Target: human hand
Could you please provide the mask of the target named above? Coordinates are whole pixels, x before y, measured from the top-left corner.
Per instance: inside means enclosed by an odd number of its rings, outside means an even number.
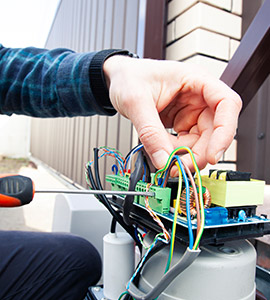
[[[160,168],[164,166],[170,153],[176,148],[182,146],[187,146],[191,148],[195,156],[196,162],[201,170],[207,163],[214,164],[220,159],[223,153],[231,143],[236,131],[238,118],[242,105],[241,98],[224,83],[192,65],[173,61],[161,61],[146,59],[136,59],[123,56],[113,56],[105,61],[103,68],[107,83],[112,104],[117,111],[132,121],[145,148],[155,167]],[[193,169],[189,156],[184,154],[183,158],[189,167]],[[172,128],[176,131],[177,136],[170,135],[164,128]]]

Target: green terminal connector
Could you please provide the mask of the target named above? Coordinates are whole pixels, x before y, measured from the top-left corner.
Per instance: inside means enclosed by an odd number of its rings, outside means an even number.
[[[171,189],[167,187],[163,188],[155,185],[152,185],[149,190],[150,191],[155,193],[155,197],[149,197],[149,204],[152,209],[157,212],[164,214],[168,214],[170,207]],[[127,191],[129,184],[129,176],[111,175],[106,175],[106,181],[112,184],[112,190],[119,191]],[[135,191],[146,192],[147,183],[143,182],[144,181],[139,181],[136,186]],[[134,202],[141,205],[145,206],[145,197],[141,196],[134,196]]]

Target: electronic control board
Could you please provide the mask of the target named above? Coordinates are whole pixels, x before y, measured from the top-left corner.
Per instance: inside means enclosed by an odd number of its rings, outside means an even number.
[[[235,182],[217,181],[205,177],[202,184],[209,187],[212,192],[214,200],[211,207],[205,208],[205,223],[204,232],[201,241],[201,245],[206,244],[218,244],[229,240],[233,240],[259,237],[270,233],[270,220],[264,215],[256,216],[256,206],[262,204],[264,182],[255,180],[243,182],[233,181]],[[166,228],[171,228],[174,216],[173,189],[168,187],[164,188],[153,185],[148,189],[156,193],[155,197],[149,197],[149,203],[155,212],[163,222]],[[142,227],[159,232],[160,228],[150,215],[145,206],[144,197],[137,197],[134,202],[130,217],[134,223]],[[189,238],[187,220],[185,216],[180,212],[177,218],[176,238],[184,243],[188,243]],[[106,180],[111,183],[113,190],[127,190],[128,184],[128,178],[121,176],[113,175],[109,175]],[[111,203],[121,211],[123,211],[124,197],[120,196],[115,196],[110,199]],[[137,191],[146,191],[146,184],[140,181],[136,186]],[[197,219],[193,217],[192,222],[192,231],[195,233],[197,229]],[[223,206],[219,206],[215,203],[221,201]],[[233,196],[233,201],[230,200]]]

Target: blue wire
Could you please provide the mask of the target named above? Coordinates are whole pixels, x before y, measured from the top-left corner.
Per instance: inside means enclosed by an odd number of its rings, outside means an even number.
[[[131,283],[134,279],[137,274],[140,270],[146,258],[150,252],[156,244],[160,239],[156,239],[151,246],[150,246],[141,260],[140,264],[138,266],[133,275],[129,281],[127,285],[127,289],[128,291]]]
[[[172,159],[166,171],[165,172],[162,183],[161,184],[162,187],[165,187],[165,179],[169,170],[172,163],[173,159]]]
[[[116,164],[115,163],[112,167],[112,171],[116,176],[118,173],[118,168]]]
[[[142,180],[144,183],[146,179],[146,164],[147,163],[143,162],[144,168],[144,174]]]
[[[113,154],[118,161],[119,162],[121,162],[121,166],[123,169],[124,165],[124,162],[120,155],[116,152],[110,149],[106,148],[105,148],[108,152],[107,154]],[[105,152],[104,155],[106,155],[106,154]]]
[[[135,234],[136,240],[140,243],[141,242],[138,236],[139,232],[138,231],[138,226],[136,226],[135,229]]]
[[[192,229],[191,219],[190,210],[190,199],[189,182],[186,173],[180,158],[180,157],[176,155],[172,158],[176,158],[180,167],[182,173],[186,188],[186,207],[187,219],[189,238],[189,248],[191,249],[193,248],[194,240]]]
[[[138,151],[143,147],[143,144],[141,144],[137,146],[138,147],[134,149],[127,158],[125,163],[124,168],[126,168],[128,162],[131,156],[132,155],[136,153]]]
[[[124,162],[118,153],[115,152],[109,149],[105,148],[108,152],[104,152],[99,158],[99,159],[106,155],[113,154],[116,159],[120,167],[123,174],[124,174]]]

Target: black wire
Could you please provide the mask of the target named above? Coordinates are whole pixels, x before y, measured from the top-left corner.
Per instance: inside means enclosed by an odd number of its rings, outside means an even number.
[[[99,170],[98,153],[99,149],[98,148],[94,148],[94,164],[95,176],[97,185],[99,190],[103,190],[103,189],[100,178],[99,174]]]
[[[121,215],[113,209],[106,196],[104,195],[97,195],[97,197],[104,206],[108,209],[111,214],[117,221],[130,235],[136,243],[140,250],[141,251],[142,251],[142,247],[138,242],[135,233],[134,227],[132,226],[128,226],[125,224]],[[95,182],[94,181],[93,174],[91,168],[91,166],[88,166],[88,176],[89,178],[93,189],[97,189],[97,186]]]
[[[133,300],[133,298],[130,294],[126,294],[123,299],[124,300]]]
[[[130,235],[133,239],[140,250],[141,253],[142,249],[142,245],[138,242],[135,232],[134,226],[130,225],[127,225],[124,221],[121,215],[113,209],[108,199],[105,195],[98,195],[100,196],[102,200],[101,201],[109,211],[116,220]],[[98,153],[99,149],[98,148],[94,148],[94,168],[95,172],[96,184],[97,189],[102,190],[103,190],[100,180],[99,171],[98,157]],[[90,167],[91,175],[88,177],[92,176],[92,180],[93,179],[93,175],[91,170],[91,166],[88,167]],[[91,179],[90,180],[92,183]]]
[[[131,173],[130,177],[130,181],[128,191],[135,191],[135,189],[137,182],[141,179],[143,170],[143,155],[141,151],[139,151],[138,154],[135,165],[135,170]],[[132,222],[129,216],[133,207],[134,197],[134,195],[127,195],[124,202],[123,209],[123,217],[124,221],[127,225],[131,225],[133,223]]]
[[[149,182],[151,182],[151,173],[149,165],[147,160],[145,156],[146,155],[143,155],[144,163],[146,166],[146,180],[144,181]]]
[[[131,149],[125,157],[125,161],[134,150],[136,148],[143,143],[139,143],[139,144],[135,146],[135,147]]]
[[[111,222],[111,226],[110,231],[111,233],[115,233],[116,231],[116,226],[117,222],[115,218],[113,217]]]

